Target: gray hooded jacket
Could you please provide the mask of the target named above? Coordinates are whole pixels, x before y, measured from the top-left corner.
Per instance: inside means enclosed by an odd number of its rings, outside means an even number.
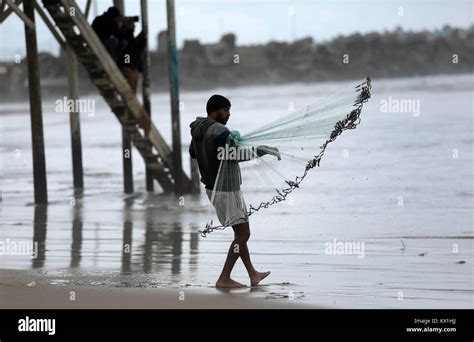
[[[201,182],[205,185],[206,189],[213,190],[219,167],[219,161],[217,157],[218,149],[219,146],[224,146],[230,133],[226,126],[209,117],[198,117],[190,125],[192,139],[189,150],[190,156],[198,161],[199,170],[201,175]]]

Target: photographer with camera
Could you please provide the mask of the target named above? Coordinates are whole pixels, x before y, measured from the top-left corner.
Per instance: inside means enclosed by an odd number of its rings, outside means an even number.
[[[128,44],[127,40],[120,37],[120,30],[123,25],[124,19],[123,15],[117,7],[109,7],[108,10],[101,15],[95,18],[92,24],[92,27],[114,60],[117,62],[119,57],[123,54]]]

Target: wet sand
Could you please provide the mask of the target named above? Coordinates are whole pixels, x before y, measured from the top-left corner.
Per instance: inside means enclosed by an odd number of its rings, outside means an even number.
[[[264,214],[251,220],[252,234],[249,244],[253,262],[259,271],[271,270],[272,274],[257,289],[232,291],[230,300],[213,286],[221,270],[232,235],[230,230],[215,232],[202,239],[197,232],[200,227],[194,222],[205,219],[206,213],[199,209],[202,197],[186,196],[186,207],[180,207],[175,196],[145,195],[125,199],[118,193],[106,203],[88,197],[78,198],[75,207],[58,203],[47,206],[3,207],[2,221],[9,224],[0,231],[1,241],[38,242],[37,255],[2,255],[0,262],[0,283],[13,285],[0,288],[19,292],[5,292],[6,299],[15,302],[33,291],[37,294],[24,305],[37,304],[42,298],[43,289],[46,296],[59,290],[58,286],[75,287],[96,293],[124,293],[133,297],[147,293],[171,293],[171,304],[176,300],[176,293],[182,290],[216,298],[204,300],[212,306],[231,305],[234,296],[236,308],[251,302],[254,308],[268,307],[274,301],[277,305],[302,304],[314,307],[345,308],[472,308],[472,288],[473,238],[468,234],[438,236],[407,233],[389,236],[355,235],[351,241],[364,243],[363,255],[328,254],[325,245],[336,237],[342,241],[344,234],[334,232],[301,234],[294,227],[305,227],[305,215],[278,215],[279,225],[267,230],[265,220],[270,223],[276,217]],[[235,280],[248,284],[249,280],[242,263],[239,259],[232,276]],[[136,307],[152,305],[153,300],[136,300]],[[320,218],[319,225],[328,229],[335,228]],[[26,287],[35,280],[40,289]],[[9,278],[19,276],[21,283],[16,283]],[[130,246],[130,253],[125,252],[125,246]]]
[[[258,290],[258,288],[219,290],[211,287],[198,289],[194,288],[190,289],[186,286],[172,288],[126,287],[115,287],[100,285],[99,277],[93,278],[78,277],[66,279],[53,276],[34,274],[28,271],[0,270],[0,309],[315,309],[319,307],[297,303],[290,299],[275,301],[248,297],[247,293]],[[77,285],[86,282],[90,284],[95,283],[97,285]]]

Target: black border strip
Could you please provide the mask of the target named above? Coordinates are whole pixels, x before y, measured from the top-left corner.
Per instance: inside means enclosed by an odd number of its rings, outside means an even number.
[[[0,310],[0,319],[1,323],[0,338],[2,342],[11,340],[5,336],[20,337],[35,337],[52,338],[62,336],[206,336],[210,335],[221,336],[345,336],[395,336],[412,337],[418,340],[425,338],[429,339],[440,338],[451,340],[461,337],[473,337],[474,333],[472,324],[473,310],[334,310],[329,310]],[[55,335],[51,336],[44,332],[18,332],[18,321],[27,317],[32,318],[55,318]],[[455,327],[457,331],[440,333],[430,332],[408,333],[406,327],[427,327]],[[439,323],[423,325],[414,323],[416,319],[437,319]],[[440,323],[445,319],[456,319],[456,323]]]

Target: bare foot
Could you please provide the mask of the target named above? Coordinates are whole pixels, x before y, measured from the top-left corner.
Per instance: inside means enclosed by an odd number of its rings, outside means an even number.
[[[240,283],[229,278],[230,279],[218,279],[215,286],[217,287],[215,288],[243,288],[247,286],[245,285]]]
[[[268,271],[266,272],[256,272],[256,274],[250,277],[251,282],[251,286],[256,286],[272,272]]]

